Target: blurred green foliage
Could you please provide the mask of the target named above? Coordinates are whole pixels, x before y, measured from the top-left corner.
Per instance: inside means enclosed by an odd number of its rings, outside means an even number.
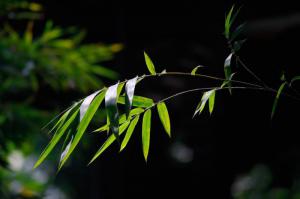
[[[60,189],[52,183],[55,172],[50,165],[55,163],[50,159],[45,166],[34,171],[32,167],[37,158],[36,149],[45,143],[45,134],[41,134],[41,129],[58,111],[63,103],[53,96],[66,92],[79,93],[86,93],[103,86],[102,78],[111,79],[117,79],[119,74],[101,64],[113,59],[114,55],[122,49],[122,45],[118,44],[84,43],[85,31],[79,31],[76,27],[66,28],[61,28],[54,25],[50,20],[46,22],[36,21],[42,14],[42,5],[32,2],[20,0],[0,0],[0,7],[0,198],[43,198],[48,196],[66,198]],[[46,99],[38,96],[42,93],[47,93]],[[44,28],[34,28],[39,25],[44,24]]]

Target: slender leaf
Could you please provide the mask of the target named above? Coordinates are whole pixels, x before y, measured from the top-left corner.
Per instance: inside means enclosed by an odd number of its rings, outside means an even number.
[[[116,136],[117,140],[119,139],[118,135],[119,127],[119,115],[117,105],[118,91],[118,87],[119,83],[118,83],[114,85],[108,88],[108,89],[105,96],[105,103],[108,119],[110,127],[110,129],[115,136]]]
[[[215,102],[215,98],[216,90],[213,90],[213,91],[210,96],[209,99],[209,111],[211,115],[214,109]]]
[[[148,53],[144,52],[145,61],[148,69],[150,73],[150,74],[155,75],[156,74],[155,67],[151,59],[147,54]]]
[[[204,92],[204,93],[199,104],[198,105],[194,114],[193,116],[194,118],[196,114],[199,113],[199,114],[203,112],[201,111],[203,111],[208,100],[215,91],[216,90],[209,90],[211,91]]]
[[[142,129],[142,138],[143,152],[146,163],[147,161],[149,151],[150,143],[150,139],[151,121],[151,109],[148,109],[144,114],[143,118]]]
[[[59,167],[60,170],[64,164],[74,150],[77,145],[82,137],[91,120],[99,107],[105,96],[106,90],[107,89],[103,89],[94,99],[88,109],[82,120],[79,125],[73,141],[71,144],[70,148],[65,156],[61,161]]]
[[[224,69],[225,77],[227,84],[229,88],[229,92],[231,93],[231,83],[230,78],[232,74],[231,69],[231,64],[232,56],[232,52],[226,59],[224,63]]]
[[[135,95],[133,98],[132,102],[132,106],[136,107],[147,108],[153,105],[154,103],[152,99],[140,96]],[[119,96],[118,101],[118,103],[123,104],[125,104],[125,97],[123,96]]]
[[[123,140],[121,145],[120,150],[121,151],[126,147],[129,141],[136,126],[139,120],[139,115],[137,115],[131,122],[126,132],[126,134]]]
[[[229,39],[230,35],[230,30],[231,26],[232,22],[231,24],[231,19],[234,8],[234,6],[232,6],[228,14],[226,15],[225,20],[225,28],[224,33],[226,38]]]
[[[287,84],[286,82],[285,82],[281,84],[277,92],[277,94],[274,101],[272,108],[271,117],[271,119],[273,119],[277,106],[279,98],[284,88]]]
[[[62,161],[63,160],[70,149],[70,147],[72,143],[73,139],[73,134],[71,138],[71,139],[67,145],[66,146],[64,150],[61,154],[60,161]]]
[[[129,80],[127,82],[125,86],[125,99],[126,111],[126,115],[128,119],[130,111],[131,108],[134,95],[135,87],[138,77],[137,75],[136,77]]]
[[[90,104],[95,97],[100,91],[97,91],[92,94],[86,97],[82,103],[80,107],[80,121],[81,121],[87,110]]]
[[[163,126],[169,137],[171,137],[171,127],[169,115],[166,104],[163,102],[161,102],[157,104],[157,108],[160,120],[162,122]]]
[[[93,157],[91,161],[88,163],[90,164],[102,154],[116,139],[115,135],[111,134],[113,135],[110,135],[104,143],[96,153]],[[127,122],[126,122],[120,126],[119,132],[119,136],[126,130],[130,123],[128,120]]]
[[[200,66],[196,66],[191,72],[191,75],[196,75],[197,70],[200,68],[205,67],[201,65],[198,65]]]
[[[39,158],[36,163],[35,162],[34,168],[37,168],[45,159],[53,149],[59,141],[70,125],[73,122],[77,115],[79,111],[79,109],[75,111],[70,117],[61,127],[57,128],[57,129],[53,137],[49,143],[41,154]],[[65,114],[61,117],[67,117],[68,114]],[[67,119],[65,118],[62,120],[64,121]],[[67,111],[67,112],[71,111],[71,109]]]

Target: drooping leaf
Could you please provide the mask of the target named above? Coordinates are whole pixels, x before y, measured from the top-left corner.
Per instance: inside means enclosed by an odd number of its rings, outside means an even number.
[[[61,161],[59,167],[60,170],[64,164],[74,150],[77,145],[82,137],[91,120],[99,107],[105,96],[106,90],[107,89],[103,89],[94,99],[90,105],[86,113],[83,117],[83,118],[79,124],[77,131],[73,140],[71,144],[70,148],[65,156]]]
[[[209,97],[209,111],[211,115],[214,109],[215,102],[215,98],[216,90],[213,90],[210,96]]]
[[[205,67],[201,65],[198,65],[200,66],[196,66],[191,72],[191,75],[196,75],[197,70],[200,68]]]
[[[86,97],[83,101],[80,107],[80,121],[81,121],[87,110],[90,104],[95,97],[100,91],[97,91],[92,94]]]
[[[144,52],[145,61],[148,69],[150,73],[150,74],[155,75],[156,74],[155,67],[151,59],[147,54],[148,53]]]
[[[157,109],[159,116],[161,123],[162,121],[163,126],[169,137],[171,137],[171,127],[169,115],[166,105],[164,102],[161,102],[157,104]]]
[[[121,151],[126,147],[129,141],[136,126],[139,120],[139,115],[137,115],[131,122],[126,132],[126,134],[123,140],[121,145],[120,150]]]
[[[150,139],[151,121],[151,109],[148,109],[144,114],[143,118],[142,129],[142,137],[143,153],[145,160],[146,162],[147,160],[149,151],[150,143]]]
[[[113,135],[110,135],[104,143],[96,153],[93,157],[91,161],[88,163],[90,164],[104,152],[116,139],[116,136],[112,134]],[[130,123],[128,120],[127,122],[126,122],[120,126],[119,132],[119,136],[126,130]]]
[[[229,92],[231,93],[231,83],[230,78],[232,74],[231,69],[231,64],[232,56],[232,52],[226,59],[224,63],[224,68],[225,78],[227,83],[225,84],[227,84],[229,88]]]
[[[134,95],[135,87],[138,77],[137,75],[136,77],[129,80],[127,82],[125,86],[125,99],[126,113],[127,119],[129,116],[130,110],[131,108]]]
[[[132,106],[136,107],[147,108],[153,105],[154,103],[152,99],[140,96],[135,95],[133,98],[132,102]],[[119,96],[118,101],[118,103],[123,104],[125,104],[125,96]]]
[[[284,88],[287,84],[286,82],[285,82],[281,84],[277,92],[272,108],[271,117],[271,119],[273,119],[277,106],[279,98]]]
[[[194,114],[193,116],[194,118],[196,114],[199,113],[199,114],[203,112],[201,111],[203,111],[208,100],[211,96],[213,93],[214,95],[215,90],[213,90],[215,89],[211,90],[204,92],[204,93],[199,104],[198,105]]]
[[[119,115],[117,105],[118,91],[118,87],[119,83],[109,87],[106,93],[105,98],[105,103],[108,119],[110,127],[110,129],[115,136],[116,136],[117,140],[119,139],[118,134],[119,136]]]
[[[65,123],[63,122],[65,121],[68,114],[65,114],[62,116],[63,118],[64,116],[62,125],[58,128],[57,129],[54,135],[51,140],[48,144],[44,150],[41,154],[39,158],[36,163],[35,162],[34,168],[37,168],[45,159],[53,149],[59,141],[66,131],[72,122],[73,122],[77,115],[79,111],[79,109],[75,111]],[[71,111],[71,109],[67,111],[67,112]]]

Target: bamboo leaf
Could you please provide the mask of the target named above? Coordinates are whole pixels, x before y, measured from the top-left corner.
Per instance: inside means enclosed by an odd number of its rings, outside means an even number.
[[[132,106],[136,107],[147,108],[153,105],[154,103],[152,99],[140,96],[135,95],[133,98],[132,102]],[[125,104],[125,97],[123,96],[119,96],[118,101],[119,104]]]
[[[148,53],[144,52],[145,61],[148,69],[150,73],[150,74],[155,75],[156,74],[155,67],[151,59],[147,54]]]
[[[171,137],[171,128],[169,114],[165,103],[163,102],[161,102],[157,104],[157,108],[160,120],[162,122],[163,126],[169,137]]]
[[[62,161],[63,160],[70,149],[70,147],[72,143],[73,139],[73,134],[70,141],[68,144],[67,144],[64,150],[61,154],[60,161]]]
[[[118,141],[119,137],[118,138],[119,133],[119,115],[117,105],[118,91],[118,87],[119,83],[109,87],[106,93],[105,98],[105,102],[106,110],[110,127],[109,129],[112,131],[113,135],[115,135]]]
[[[234,5],[233,5],[230,10],[228,14],[226,15],[225,20],[225,28],[224,33],[226,38],[229,39],[230,35],[230,29],[232,24],[232,20],[231,19],[234,8]]]
[[[82,103],[80,107],[80,121],[81,121],[87,110],[90,104],[95,97],[100,91],[97,91],[92,94],[86,97]]]
[[[278,103],[279,98],[284,88],[287,84],[286,82],[285,82],[281,84],[277,92],[277,94],[274,101],[272,108],[271,117],[271,119],[273,119]]]
[[[150,139],[151,121],[151,109],[148,109],[144,114],[143,118],[142,129],[142,137],[143,153],[146,163],[147,161],[149,151],[150,143]]]
[[[227,83],[225,84],[227,84],[229,88],[229,92],[231,93],[231,83],[230,79],[232,74],[231,69],[231,64],[232,56],[232,52],[226,59],[224,63],[224,68],[225,78]]]
[[[110,135],[104,143],[96,153],[93,157],[91,161],[90,161],[88,165],[90,164],[102,154],[116,139],[116,136],[112,134],[113,135]],[[119,132],[119,136],[122,135],[122,134],[127,128],[130,122],[128,121],[126,122],[120,126]]]
[[[123,140],[121,145],[120,150],[121,151],[126,147],[129,141],[136,126],[139,120],[139,115],[137,115],[131,122],[126,132],[126,134]]]
[[[77,115],[79,111],[79,109],[75,111],[65,123],[63,122],[65,121],[67,116],[71,110],[70,108],[62,117],[64,117],[63,120],[62,125],[58,128],[57,129],[54,135],[51,140],[48,144],[44,150],[41,154],[39,158],[36,163],[35,162],[34,168],[37,168],[45,159],[50,153],[59,141],[66,131],[72,122],[73,122]]]
[[[126,111],[126,115],[128,119],[130,111],[131,108],[134,95],[135,87],[138,77],[137,75],[136,77],[129,80],[127,82],[125,86],[125,99]]]
[[[211,115],[214,109],[215,102],[215,98],[216,90],[213,90],[213,91],[210,96],[209,99],[209,111]]]
[[[200,102],[199,103],[193,116],[194,118],[197,113],[199,113],[199,114],[203,112],[201,111],[203,111],[208,100],[215,91],[214,89],[206,92],[205,91],[202,97]]]
[[[200,68],[205,67],[201,65],[198,65],[200,66],[196,66],[191,72],[191,75],[196,75],[197,70]]]
[[[63,159],[60,161],[59,170],[60,170],[65,163],[66,161],[74,150],[77,145],[82,137],[91,120],[99,107],[105,96],[106,90],[107,89],[103,89],[94,99],[90,105],[86,113],[83,117],[83,118],[79,124],[78,128],[72,143],[71,144],[70,148]]]

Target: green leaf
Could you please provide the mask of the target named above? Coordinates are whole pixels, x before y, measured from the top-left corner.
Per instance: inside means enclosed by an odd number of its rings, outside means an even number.
[[[116,139],[116,136],[112,134],[113,135],[110,135],[104,143],[96,153],[93,157],[92,160],[88,163],[90,164],[102,154]],[[128,121],[126,122],[120,126],[119,132],[119,136],[126,130],[130,122]]]
[[[86,97],[82,103],[80,107],[80,121],[81,121],[85,114],[90,104],[95,97],[100,91],[97,91],[92,94]]]
[[[225,28],[224,33],[226,38],[229,39],[230,35],[230,28],[232,23],[231,19],[234,8],[234,5],[233,5],[230,10],[228,14],[226,15],[225,20]]]
[[[77,145],[82,137],[91,120],[99,107],[105,96],[106,90],[107,89],[103,89],[94,99],[90,105],[86,113],[83,117],[83,118],[79,124],[78,128],[72,143],[71,144],[70,148],[65,156],[61,161],[59,167],[59,171],[65,163],[66,161],[74,150]]]
[[[132,102],[132,106],[136,107],[147,108],[153,105],[154,103],[152,99],[140,96],[135,95],[133,98]],[[118,103],[123,104],[125,104],[125,97],[123,96],[119,96],[118,101]]]
[[[196,114],[199,113],[199,114],[203,112],[201,111],[203,111],[208,100],[211,96],[212,94],[213,96],[215,91],[214,89],[206,92],[204,92],[204,93],[199,104],[198,105],[194,114],[193,116],[194,118]]]
[[[277,92],[277,94],[274,101],[272,108],[271,117],[271,119],[273,119],[277,106],[279,98],[284,88],[287,84],[286,82],[285,82],[281,84]]]
[[[64,122],[66,119],[71,109],[69,109],[62,117],[62,123],[60,123],[64,125],[60,125],[57,129],[54,135],[49,143],[41,154],[39,158],[36,163],[35,162],[34,168],[37,168],[45,159],[53,149],[59,141],[66,131],[72,122],[73,122],[77,115],[79,111],[79,109],[75,111],[65,123]]]
[[[157,109],[159,116],[160,120],[162,123],[165,130],[169,136],[170,138],[171,136],[171,128],[169,114],[165,103],[163,102],[161,102],[157,104]]]
[[[117,140],[119,139],[118,134],[119,136],[118,130],[119,132],[119,115],[117,105],[118,91],[118,87],[119,83],[109,87],[106,93],[105,98],[105,103],[108,119],[110,127],[110,129],[115,136],[116,136]]]
[[[150,73],[150,74],[155,75],[156,73],[154,65],[151,59],[147,54],[148,53],[144,52],[145,61],[148,69]]]
[[[131,122],[129,127],[128,128],[126,132],[126,134],[123,140],[121,145],[120,150],[121,151],[126,147],[129,141],[136,126],[139,120],[139,115],[137,115]]]
[[[125,86],[125,99],[126,111],[126,115],[128,119],[130,111],[131,108],[134,95],[135,87],[138,77],[137,75],[136,77],[129,80],[127,82]]]
[[[150,143],[150,139],[151,121],[151,109],[148,109],[144,114],[143,118],[142,129],[142,137],[143,153],[146,163],[147,161],[149,151]]]
[[[214,89],[209,97],[209,111],[211,115],[214,109],[215,99],[216,89],[215,91]]]
[[[224,63],[224,68],[225,78],[227,83],[225,84],[227,84],[229,88],[229,92],[231,93],[231,83],[230,79],[231,80],[230,78],[232,74],[231,69],[231,64],[232,56],[233,54],[231,53],[226,59]]]
[[[191,75],[196,75],[197,70],[200,68],[205,67],[201,65],[198,65],[200,66],[196,66],[191,72]]]

